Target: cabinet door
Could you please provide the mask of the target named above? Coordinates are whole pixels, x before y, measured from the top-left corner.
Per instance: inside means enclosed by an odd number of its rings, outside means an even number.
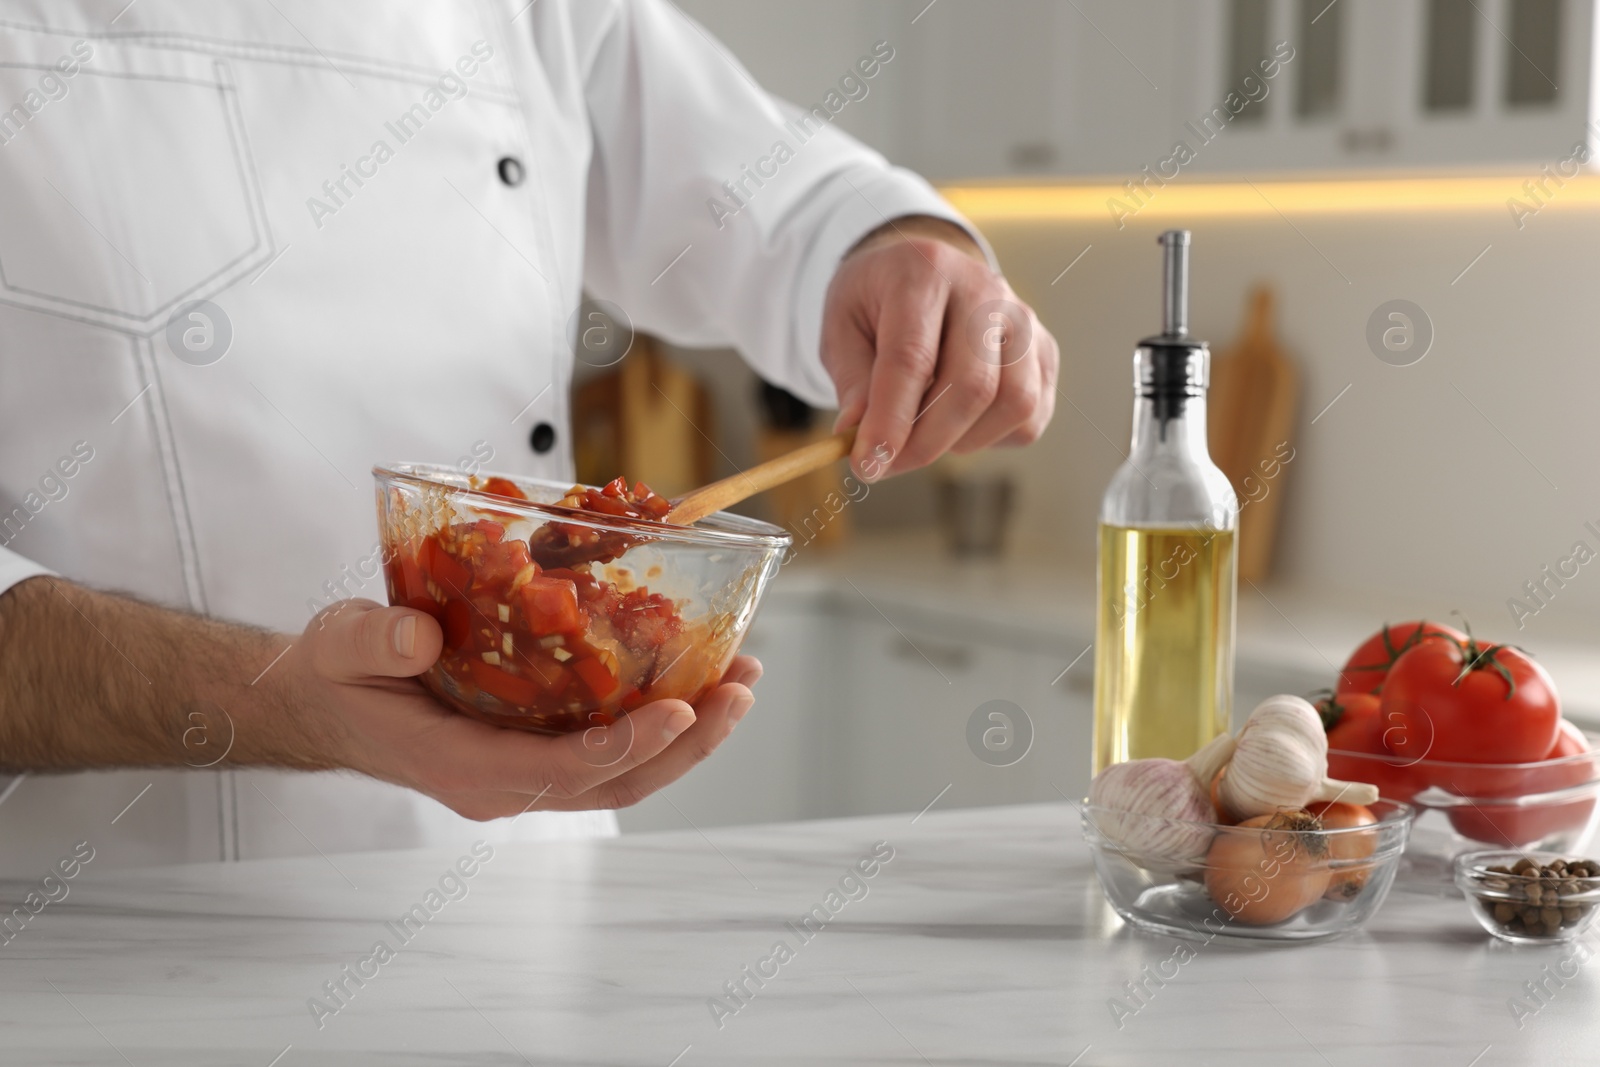
[[[1484,163],[1521,164],[1532,168],[1569,159],[1575,146],[1592,142],[1586,125],[1591,114],[1593,4],[1587,0],[1409,0],[1397,7],[1395,33],[1405,57],[1404,82],[1396,96],[1393,121],[1396,132],[1393,161],[1401,165]]]
[[[1201,85],[1195,100],[1196,115],[1210,113],[1253,63],[1252,57],[1289,45],[1295,52],[1257,102],[1249,103],[1214,139],[1190,117],[1195,172],[1241,172],[1554,163],[1569,157],[1575,144],[1589,142],[1593,4],[1579,0],[1201,0],[1207,24],[1196,59]]]
[[[786,596],[776,590],[762,606],[741,650],[762,660],[765,671],[755,688],[756,704],[714,755],[662,792],[618,814],[621,827],[628,832],[805,819],[834,813],[816,788],[815,768],[824,762],[831,702],[826,670],[818,670],[828,656],[824,617],[814,596]]]
[[[935,0],[908,0],[885,6],[900,16],[882,30],[896,49],[897,70],[885,69],[885,102],[895,113],[895,127],[879,147],[897,161],[936,181],[1058,172],[1066,157],[1060,120],[1070,73],[1060,55],[1064,22],[1076,17],[1070,5],[1054,0]]]
[[[1027,800],[1079,802],[1088,792],[1093,759],[1093,709],[1094,657],[1088,633],[1072,636],[1058,651],[1032,651],[1024,655],[1025,674],[1030,683],[1025,702],[1036,724],[1036,760],[1030,769],[1032,774]]]
[[[1052,685],[1081,646],[1057,655],[994,639],[971,620],[914,618],[881,603],[889,618],[846,611],[833,628],[843,650],[835,772],[827,784],[842,814],[900,811],[916,813],[937,798],[940,808],[1076,799],[1086,790],[1090,763],[1090,698],[1077,677]]]

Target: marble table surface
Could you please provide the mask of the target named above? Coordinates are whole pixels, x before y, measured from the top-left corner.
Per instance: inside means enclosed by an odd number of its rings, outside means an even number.
[[[1366,930],[1327,942],[1286,947],[1215,939],[1130,1013],[1111,1009],[1126,984],[1174,955],[1176,941],[1125,929],[1103,899],[1068,804],[925,813],[564,843],[455,848],[97,873],[91,861],[67,881],[0,884],[7,909],[34,888],[56,897],[0,944],[0,1063],[33,1065],[612,1064],[691,1067],[707,1064],[1107,1064],[1542,1065],[1600,1063],[1600,966],[1568,948],[1511,948],[1482,935],[1460,899],[1398,888]],[[826,924],[800,922],[817,905],[834,912]]]

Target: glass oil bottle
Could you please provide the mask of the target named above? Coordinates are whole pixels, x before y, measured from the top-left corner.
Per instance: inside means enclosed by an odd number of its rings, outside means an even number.
[[[1189,336],[1187,323],[1189,231],[1168,231],[1159,238],[1164,250],[1164,332],[1139,342],[1134,355],[1135,407],[1131,450],[1105,492],[1100,513],[1098,599],[1095,665],[1094,772],[1115,762],[1148,757],[1185,758],[1228,728],[1231,713],[1235,634],[1237,498],[1227,478],[1212,462],[1207,447],[1206,400],[1211,357],[1206,344]]]

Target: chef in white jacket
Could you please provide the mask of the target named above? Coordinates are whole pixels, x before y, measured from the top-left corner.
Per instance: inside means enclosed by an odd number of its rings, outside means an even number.
[[[704,31],[663,0],[238,0],[0,0],[0,626],[0,875],[29,875],[87,839],[104,866],[412,846],[471,832],[497,838],[615,832],[610,809],[639,800],[704,759],[749,708],[760,665],[744,657],[698,709],[667,701],[637,711],[630,755],[608,767],[580,742],[501,731],[444,712],[413,681],[438,652],[439,630],[424,614],[359,601],[313,612],[347,596],[382,601],[369,467],[411,458],[558,479],[571,478],[568,400],[575,320],[582,290],[622,307],[636,327],[684,344],[736,346],[764,377],[860,426],[856,470],[881,476],[926,464],[942,452],[1032,441],[1052,414],[1056,344],[1013,295],[974,236],[929,186],[833,129],[836,92],[809,111],[769,98]],[[894,45],[865,42],[853,79],[877,77]]]

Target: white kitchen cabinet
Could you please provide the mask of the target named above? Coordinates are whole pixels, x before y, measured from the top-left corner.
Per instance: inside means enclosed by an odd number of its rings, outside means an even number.
[[[939,807],[964,807],[1080,798],[1087,790],[1092,716],[1092,656],[1085,656],[1063,677],[1063,670],[1083,648],[1087,637],[1058,646],[1055,639],[1020,629],[1002,630],[956,613],[908,609],[875,589],[869,601],[848,583],[816,588],[774,589],[753,625],[744,647],[766,665],[755,708],[713,758],[667,790],[620,814],[624,830],[641,831],[901,811],[916,813],[938,798]],[[994,700],[1020,708],[1032,730],[1031,746],[1009,766],[984,762],[968,743],[968,727],[975,711]],[[1021,718],[1007,706],[1008,719]]]
[[[1197,53],[1196,115],[1222,102],[1253,54],[1287,42],[1295,51],[1260,102],[1248,104],[1222,135],[1197,150],[1193,171],[1229,172],[1475,166],[1538,166],[1567,159],[1575,145],[1591,143],[1593,0],[1264,0],[1202,0],[1206,11]]]
[[[1086,661],[1076,667],[1085,674],[1052,684],[1081,647],[1057,649],[1036,635],[1002,630],[958,615],[907,609],[874,592],[872,600],[848,587],[840,591],[827,614],[834,658],[815,672],[834,686],[832,731],[819,785],[834,815],[920,810],[937,798],[940,805],[964,807],[1081,797],[1086,789],[1090,762],[1091,697],[1078,679],[1087,676]],[[974,715],[994,702],[1001,719],[977,716],[1001,750],[991,763],[980,757],[968,735]],[[1033,737],[1019,759],[1013,747],[1026,730]]]
[[[966,611],[970,584],[945,603],[866,579],[864,571],[849,579],[785,571],[767,597],[744,645],[766,668],[752,712],[712,758],[667,790],[620,814],[625,830],[670,829],[894,812],[917,813],[936,800],[940,808],[1079,799],[1087,793],[1092,750],[1093,658],[1087,614],[1078,626],[1040,628],[1012,610]],[[1284,692],[1304,694],[1329,683],[1334,669],[1248,654],[1237,663],[1234,724],[1267,696]],[[1023,716],[1033,731],[1031,746],[1014,763],[1015,747],[986,763],[968,738],[973,713],[993,701],[1003,701],[1003,720],[980,719],[980,727],[998,729],[990,741],[1016,741]]]
[[[814,106],[880,41],[893,48],[893,57],[866,86],[866,97],[848,102],[834,121],[843,129],[932,178],[1019,173],[1049,173],[1061,167],[1063,146],[1058,127],[1064,112],[1069,67],[1057,60],[1069,18],[1078,18],[1063,0],[986,0],[823,0],[679,0],[679,6],[714,33],[769,91],[802,106]]]
[[[681,0],[683,7],[716,34],[769,88],[797,102],[815,103],[876,40],[888,41],[896,52],[863,99],[845,107],[837,124],[935,180],[1051,175],[1137,178],[1145,166],[1158,173],[1182,140],[1194,157],[1166,173],[1258,175],[1342,170],[1528,167],[1530,177],[1593,140],[1594,0],[933,0],[762,0]],[[1207,130],[1205,117],[1224,109],[1241,70],[1284,43],[1295,50],[1260,98]]]
[[[772,595],[762,606],[742,650],[761,659],[765,670],[755,689],[756,705],[717,752],[678,783],[619,814],[621,826],[627,831],[662,830],[800,819],[841,813],[818,785],[818,768],[828,765],[836,706],[823,668],[832,655],[824,613],[814,595]]]

